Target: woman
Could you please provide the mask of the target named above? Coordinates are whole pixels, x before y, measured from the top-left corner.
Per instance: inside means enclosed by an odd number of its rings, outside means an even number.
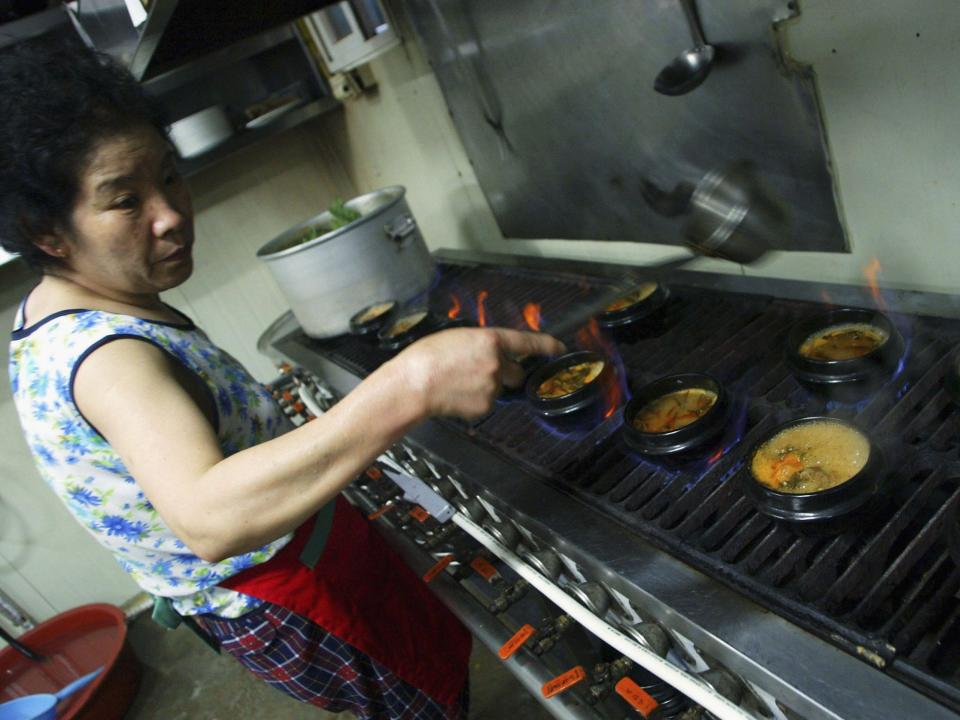
[[[562,352],[561,343],[547,336],[500,329],[455,329],[424,338],[381,367],[324,416],[293,431],[268,393],[182,314],[162,302],[159,294],[185,281],[192,274],[192,205],[158,114],[129,74],[106,59],[80,47],[20,46],[0,56],[0,236],[3,246],[42,270],[42,278],[21,305],[11,343],[10,372],[18,414],[42,476],[75,515],[148,593],[167,598],[179,615],[194,618],[254,673],[299,699],[336,711],[351,710],[362,718],[464,716],[469,635],[346,502],[336,499],[340,490],[416,423],[433,416],[477,417],[488,411],[501,386],[520,384],[523,372],[511,357]]]

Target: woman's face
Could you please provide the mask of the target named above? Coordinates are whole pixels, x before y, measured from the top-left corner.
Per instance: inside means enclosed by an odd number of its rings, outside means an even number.
[[[71,217],[73,225],[60,236],[63,262],[75,279],[89,288],[114,297],[153,295],[183,283],[192,273],[193,213],[188,188],[176,169],[173,151],[165,139],[152,128],[142,127],[98,143],[81,173],[78,196]]]

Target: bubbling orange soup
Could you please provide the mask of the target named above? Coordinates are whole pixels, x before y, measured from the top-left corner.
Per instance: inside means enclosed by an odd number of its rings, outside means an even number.
[[[426,318],[428,312],[422,311],[402,317],[395,322],[386,333],[387,337],[394,338],[408,331]]]
[[[763,444],[755,453],[751,462],[751,471],[757,481],[774,490],[787,493],[809,493],[823,491],[843,484],[860,472],[869,458],[871,444],[863,434],[843,423],[830,420],[816,420],[785,429]]]
[[[828,327],[813,334],[804,340],[799,349],[800,356],[818,360],[847,360],[865,356],[885,343],[889,337],[887,333],[878,327],[864,323],[849,323]]]
[[[698,420],[716,404],[718,397],[717,393],[705,388],[688,388],[669,393],[654,400],[642,407],[633,420],[633,427],[641,432],[652,433],[664,433],[684,427]]]
[[[619,311],[637,304],[647,299],[654,293],[658,286],[656,282],[649,282],[641,285],[637,288],[629,293],[614,301],[605,307],[605,312],[612,312]]]
[[[392,309],[396,303],[393,302],[387,302],[374,305],[365,310],[361,316],[357,319],[357,323],[364,324],[373,321]]]
[[[592,382],[599,376],[606,364],[602,361],[594,361],[575,364],[560,371],[551,376],[540,384],[537,391],[538,395],[541,399],[555,399],[569,395]]]

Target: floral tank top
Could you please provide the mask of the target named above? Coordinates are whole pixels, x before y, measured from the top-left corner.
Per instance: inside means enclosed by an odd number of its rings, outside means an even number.
[[[239,571],[268,560],[291,539],[289,535],[254,551],[212,564],[195,556],[171,531],[128,472],[121,458],[80,412],[73,399],[73,378],[82,361],[97,348],[119,338],[133,338],[154,344],[201,379],[210,392],[216,409],[217,436],[225,456],[275,437],[292,428],[290,423],[268,391],[251,377],[237,361],[210,341],[185,315],[183,323],[167,323],[100,311],[72,310],[57,312],[26,328],[21,303],[11,340],[9,370],[14,400],[25,436],[42,477],[76,518],[110,552],[146,593],[170,598],[180,615],[212,613],[233,619],[261,604],[257,599],[216,586]]]

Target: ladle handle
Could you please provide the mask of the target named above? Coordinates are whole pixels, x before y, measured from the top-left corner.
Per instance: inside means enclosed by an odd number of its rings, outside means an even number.
[[[46,658],[32,650],[12,636],[1,627],[0,628],[0,638],[1,638],[18,652],[31,660],[37,662],[41,662]]]
[[[707,44],[705,39],[693,0],[679,0],[687,19],[691,34],[697,47],[702,47]]]
[[[544,328],[545,332],[559,338],[571,333],[587,323],[595,315],[607,306],[627,293],[635,285],[686,265],[699,257],[699,255],[692,254],[674,258],[639,267],[635,270],[628,271],[622,276],[614,287],[607,288],[604,292],[587,303],[564,316],[558,323]]]
[[[58,700],[62,700],[83,688],[96,679],[104,669],[102,665],[100,668],[72,682],[55,693]]]

